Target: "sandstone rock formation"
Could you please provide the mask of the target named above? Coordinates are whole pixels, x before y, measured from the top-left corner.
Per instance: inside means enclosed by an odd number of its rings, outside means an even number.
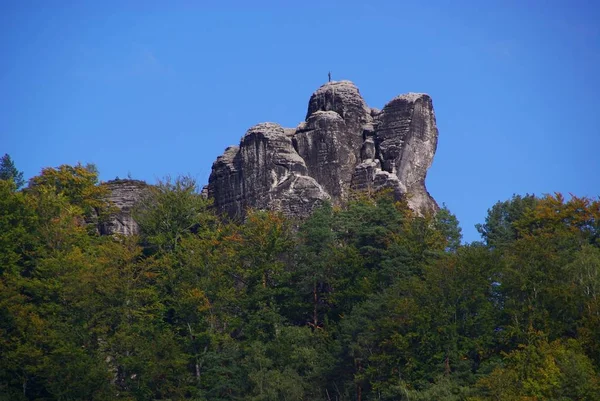
[[[352,191],[376,191],[388,187],[399,197],[406,196],[409,206],[419,213],[437,210],[437,204],[426,190],[425,179],[437,146],[438,132],[431,98],[425,94],[410,93],[396,97],[380,110],[368,107],[354,84],[349,81],[334,81],[321,86],[310,98],[306,119],[296,129],[284,128],[274,123],[261,123],[249,129],[238,146],[229,147],[213,164],[208,186],[204,189],[219,211],[233,217],[242,217],[248,207],[279,210],[288,215],[307,216],[316,205],[326,200],[338,205],[347,200]]]
[[[148,186],[145,182],[137,180],[125,179],[118,179],[103,183],[108,189],[109,194],[108,199],[114,207],[118,209],[118,212],[110,216],[109,221],[101,225],[99,229],[102,235],[110,235],[114,234],[133,235],[138,234],[139,231],[137,223],[133,220],[132,211],[133,207],[139,202]]]

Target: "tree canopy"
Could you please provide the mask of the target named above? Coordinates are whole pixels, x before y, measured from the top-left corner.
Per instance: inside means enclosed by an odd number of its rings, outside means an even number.
[[[342,208],[325,204],[304,221],[291,220],[275,212],[251,210],[243,222],[221,220],[188,176],[164,180],[153,187],[134,212],[140,227],[140,236],[101,236],[90,227],[110,207],[94,166],[63,166],[45,169],[21,192],[13,179],[0,179],[0,400],[434,400],[599,400],[600,388],[600,200],[557,195],[516,197],[493,205],[480,229],[484,241],[462,245],[459,222],[446,207],[434,215],[419,216],[387,193],[358,197]]]

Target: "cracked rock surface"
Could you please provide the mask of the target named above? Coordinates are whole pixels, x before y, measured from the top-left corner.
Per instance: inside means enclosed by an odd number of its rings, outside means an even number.
[[[139,233],[139,228],[132,216],[132,212],[134,207],[141,199],[148,187],[148,185],[143,181],[127,179],[117,179],[101,184],[108,188],[108,200],[119,210],[110,216],[109,221],[100,225],[99,230],[101,234],[106,235],[118,234],[127,235],[135,235]]]
[[[438,133],[432,101],[428,94],[410,93],[395,97],[380,110],[368,107],[355,85],[349,81],[333,81],[322,86],[310,97],[306,119],[296,128],[285,128],[275,123],[261,123],[249,129],[238,146],[229,147],[213,164],[209,182],[205,190],[219,211],[232,217],[243,217],[248,208],[279,210],[287,215],[304,217],[310,214],[314,207],[326,200],[338,205],[346,201],[352,191],[375,191],[389,187],[398,198],[406,197],[411,208],[419,213],[437,210],[438,206],[425,188],[425,179],[437,147]]]

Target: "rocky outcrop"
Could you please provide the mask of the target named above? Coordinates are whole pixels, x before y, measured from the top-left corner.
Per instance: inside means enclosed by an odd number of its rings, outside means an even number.
[[[431,97],[425,94],[409,93],[395,98],[386,105],[380,113],[375,116],[376,134],[379,150],[379,158],[385,171],[394,174],[405,187],[404,191],[409,194],[408,203],[412,208],[417,210],[423,207],[430,210],[436,206],[433,200],[426,191],[425,184],[425,178],[428,170],[432,163],[437,145],[438,135]]]
[[[310,98],[306,119],[296,129],[284,128],[274,123],[259,124],[249,129],[238,146],[229,147],[214,163],[205,193],[212,198],[217,209],[230,216],[243,217],[248,207],[279,210],[288,215],[305,216],[326,199],[338,205],[345,202],[353,191],[376,191],[386,188],[393,190],[397,197],[406,197],[411,208],[420,213],[437,210],[437,204],[426,190],[425,179],[437,146],[438,133],[431,98],[425,94],[410,93],[394,98],[380,110],[368,107],[354,84],[348,80],[324,84]]]
[[[262,209],[273,208],[290,215],[303,215],[310,211],[316,204],[330,197],[320,184],[308,174],[307,166],[303,158],[297,153],[292,141],[295,130],[286,130],[276,123],[263,123],[250,128],[242,139],[239,147],[230,147],[213,165],[208,187],[208,196],[214,199],[217,209],[232,216],[242,216],[249,207]]]
[[[133,235],[138,234],[139,231],[137,223],[133,220],[132,211],[135,205],[140,201],[148,187],[146,183],[138,180],[124,179],[116,179],[102,184],[108,189],[108,199],[113,207],[117,210],[111,215],[106,223],[101,224],[99,230],[102,235],[110,235],[114,234]]]

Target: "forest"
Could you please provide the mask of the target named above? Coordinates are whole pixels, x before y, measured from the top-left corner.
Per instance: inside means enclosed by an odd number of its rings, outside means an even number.
[[[477,226],[482,241],[464,244],[457,218],[444,206],[434,215],[418,215],[388,193],[355,194],[345,206],[323,204],[305,221],[290,219],[273,212],[249,210],[243,222],[218,217],[191,177],[167,178],[152,186],[133,214],[140,227],[140,236],[99,236],[98,225],[114,212],[94,165],[66,165],[46,168],[27,182],[6,155],[0,173],[0,400],[250,400],[254,401],[341,400],[600,400],[600,200],[570,195],[518,195],[490,206],[486,220]]]

